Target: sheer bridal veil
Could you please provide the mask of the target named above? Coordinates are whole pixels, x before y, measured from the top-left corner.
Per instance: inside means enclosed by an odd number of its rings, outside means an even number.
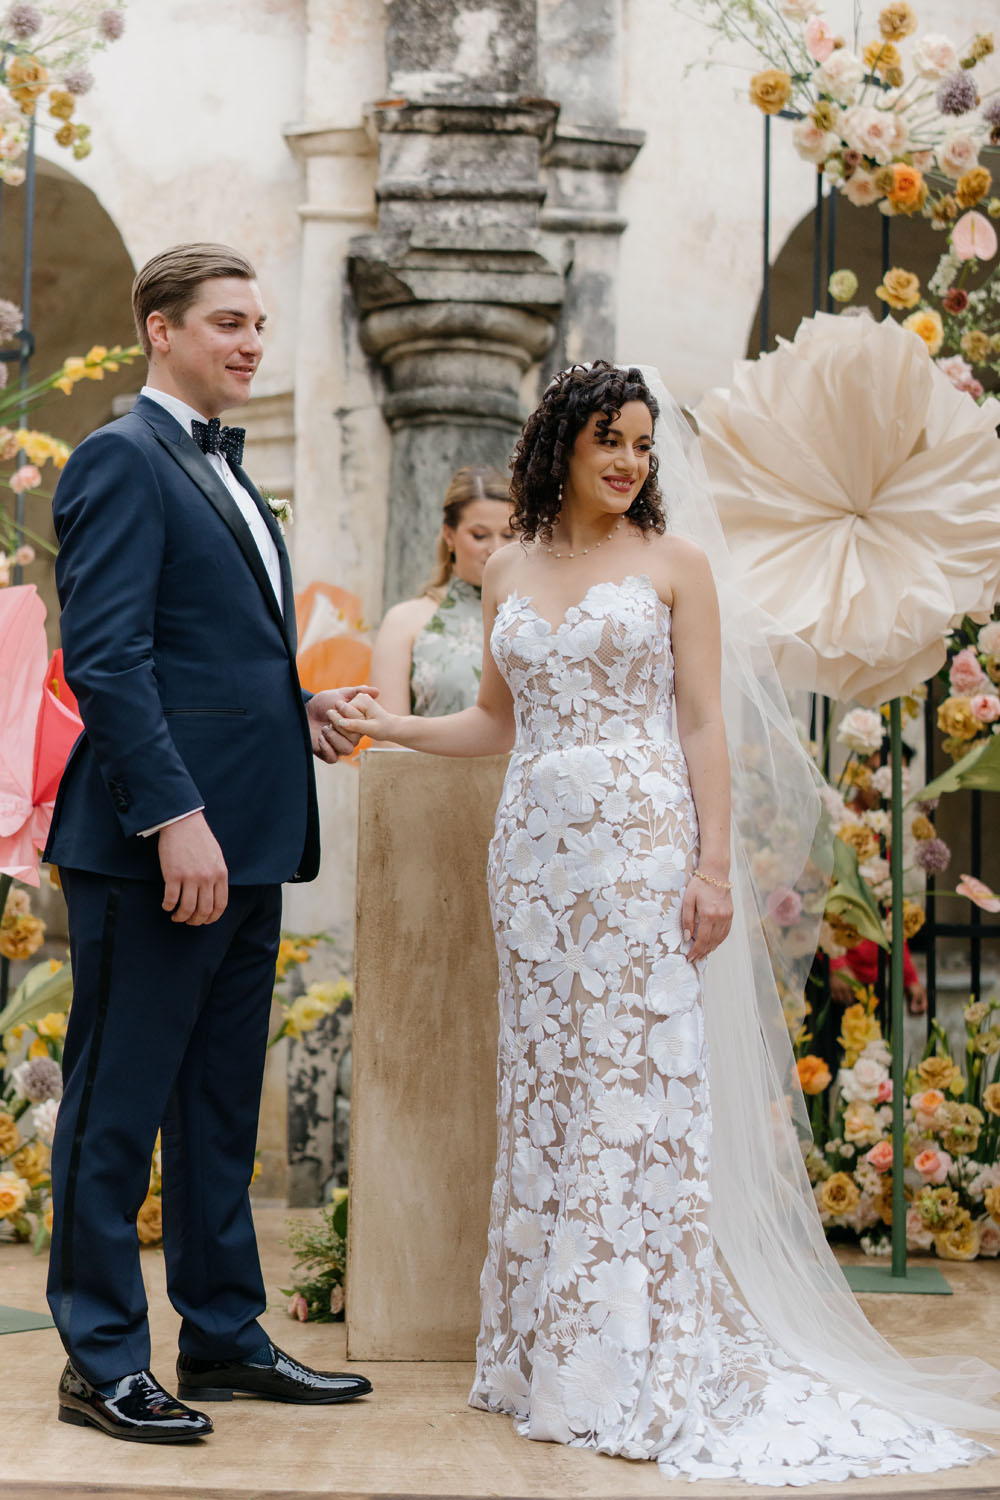
[[[801,1004],[801,980],[812,956],[830,859],[830,831],[821,816],[820,777],[803,747],[772,660],[780,649],[784,678],[793,687],[808,687],[810,652],[751,603],[734,572],[696,437],[654,367],[621,367],[638,369],[660,409],[653,436],[669,529],[698,543],[708,555],[717,586],[722,620],[724,710],[733,776],[733,930],[705,967],[705,1003],[712,1115],[712,1225],[719,1256],[737,1293],[768,1334],[796,1363],[848,1392],[855,1392],[916,1422],[929,1421],[978,1432],[1000,1431],[1000,1408],[989,1399],[1000,1390],[1000,1371],[975,1358],[945,1357],[908,1361],[878,1335],[862,1314],[827,1243],[799,1144],[810,1136],[784,1012]]]

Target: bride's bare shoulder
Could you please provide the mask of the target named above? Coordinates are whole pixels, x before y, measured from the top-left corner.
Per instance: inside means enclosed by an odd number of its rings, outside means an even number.
[[[483,583],[483,594],[497,602],[505,598],[515,587],[518,574],[523,567],[525,559],[524,549],[520,541],[513,541],[501,547],[487,560],[484,570]]]
[[[696,543],[685,537],[667,532],[661,535],[649,535],[646,540],[650,565],[647,571],[660,596],[668,606],[672,606],[677,595],[687,589],[703,587],[706,579],[712,577],[705,551]]]

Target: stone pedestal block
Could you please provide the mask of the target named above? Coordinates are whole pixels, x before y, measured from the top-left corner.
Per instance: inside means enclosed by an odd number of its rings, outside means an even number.
[[[486,891],[486,858],[507,757],[459,761],[400,751],[368,751],[361,760],[351,1141],[350,1212],[347,1318],[351,1359],[469,1360],[479,1323],[478,1281],[485,1253],[496,1138],[497,965]]]

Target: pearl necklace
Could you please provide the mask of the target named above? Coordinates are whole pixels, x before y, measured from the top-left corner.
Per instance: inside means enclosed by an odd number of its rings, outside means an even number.
[[[580,555],[587,555],[591,550],[596,550],[613,536],[621,527],[623,517],[619,519],[607,534],[601,541],[595,543],[590,547],[581,549]],[[572,551],[565,553],[557,552],[552,545],[545,547],[545,551],[550,555],[558,559],[563,557],[572,558],[577,554]]]

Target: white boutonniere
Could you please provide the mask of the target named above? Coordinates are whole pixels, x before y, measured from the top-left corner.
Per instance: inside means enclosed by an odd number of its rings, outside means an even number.
[[[293,508],[290,501],[271,492],[264,490],[260,494],[276,522],[282,535],[284,536],[286,524],[290,524],[293,520]]]

